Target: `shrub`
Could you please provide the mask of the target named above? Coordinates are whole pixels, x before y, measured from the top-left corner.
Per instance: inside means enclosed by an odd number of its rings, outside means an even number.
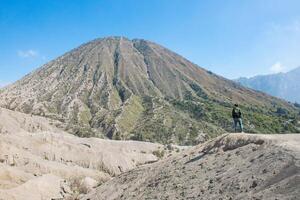
[[[282,115],[287,115],[288,113],[289,112],[285,109],[280,107],[278,107],[276,111],[277,114]]]
[[[159,158],[160,158],[160,159],[164,157],[165,151],[163,150],[159,151],[161,150],[156,150],[152,152],[153,154],[154,155]]]

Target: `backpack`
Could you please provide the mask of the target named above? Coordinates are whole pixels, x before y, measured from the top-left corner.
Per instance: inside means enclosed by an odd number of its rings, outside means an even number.
[[[239,108],[233,108],[232,115],[233,118],[241,118],[241,112]]]

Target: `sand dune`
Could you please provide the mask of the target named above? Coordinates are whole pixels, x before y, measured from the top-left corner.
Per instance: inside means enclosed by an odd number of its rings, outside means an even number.
[[[58,122],[49,120],[45,118],[28,115],[4,109],[0,110],[0,126],[1,130],[0,139],[0,199],[6,200],[13,199],[26,199],[35,200],[66,197],[72,195],[77,191],[82,193],[88,191],[93,187],[98,185],[121,173],[132,169],[142,164],[154,162],[159,159],[152,153],[165,147],[161,145],[143,142],[127,141],[118,141],[106,140],[95,138],[80,138],[62,131],[52,125],[54,124],[59,125]]]

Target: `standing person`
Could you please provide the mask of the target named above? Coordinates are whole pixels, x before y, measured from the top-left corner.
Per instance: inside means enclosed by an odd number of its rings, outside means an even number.
[[[233,109],[232,112],[232,117],[234,122],[234,126],[235,132],[239,132],[236,130],[238,130],[237,126],[239,125],[240,132],[243,132],[243,128],[242,117],[241,111],[238,105],[239,104],[235,104]]]

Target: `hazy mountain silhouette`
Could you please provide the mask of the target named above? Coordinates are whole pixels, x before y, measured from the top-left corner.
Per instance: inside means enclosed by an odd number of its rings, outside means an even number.
[[[297,68],[287,73],[281,73],[269,75],[263,75],[257,76],[250,78],[241,78],[237,79],[237,82],[247,87],[257,90],[265,92],[271,95],[279,97],[292,102],[300,102],[300,67]]]

